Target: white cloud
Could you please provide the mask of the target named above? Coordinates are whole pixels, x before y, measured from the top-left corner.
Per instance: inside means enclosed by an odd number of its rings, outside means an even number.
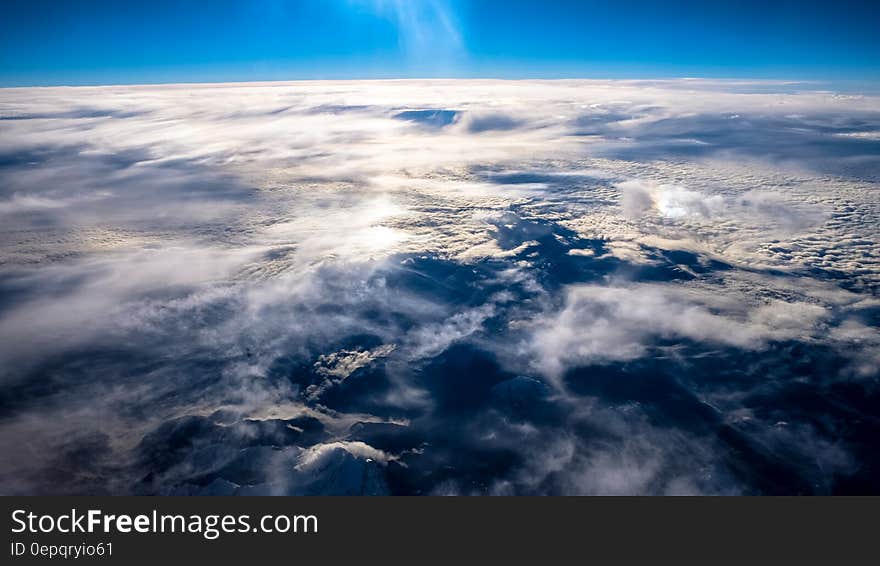
[[[823,307],[814,304],[772,301],[756,306],[742,304],[742,297],[729,290],[691,288],[668,284],[633,284],[624,286],[575,285],[566,290],[564,306],[555,316],[540,324],[534,336],[532,345],[537,355],[535,362],[540,370],[556,380],[567,368],[619,361],[626,361],[645,356],[660,340],[678,341],[685,340],[752,350],[762,348],[771,340],[811,340],[819,325],[828,313]]]
[[[625,214],[631,218],[637,218],[646,212],[653,209],[660,215],[674,219],[685,217],[700,217],[709,219],[718,214],[724,207],[723,198],[719,195],[710,196],[675,185],[648,183],[636,180],[622,182],[617,185],[622,191],[622,206]]]

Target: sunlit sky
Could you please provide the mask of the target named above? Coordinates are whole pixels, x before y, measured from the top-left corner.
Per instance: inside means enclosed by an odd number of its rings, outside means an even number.
[[[764,1],[746,0],[649,2],[644,0],[601,2],[590,0],[164,0],[141,1],[105,0],[30,0],[26,2],[4,2],[0,19],[0,86],[310,79],[438,77],[554,78],[559,77],[660,77],[693,76],[877,81],[880,76],[879,3],[871,1]]]

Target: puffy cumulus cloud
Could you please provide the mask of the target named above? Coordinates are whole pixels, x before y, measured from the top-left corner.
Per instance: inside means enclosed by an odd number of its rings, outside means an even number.
[[[737,230],[744,229],[760,230],[765,235],[790,235],[804,232],[821,224],[827,217],[827,210],[823,206],[800,203],[777,191],[769,190],[750,190],[737,194],[706,194],[677,185],[661,184],[651,181],[635,179],[621,182],[615,186],[621,191],[620,203],[624,215],[631,220],[637,220],[650,213],[666,221],[714,222],[714,227],[726,222],[732,224]]]
[[[650,184],[637,180],[631,180],[617,184],[618,188],[622,191],[621,204],[625,215],[631,218],[637,218],[648,211],[653,209],[663,216],[669,218],[679,218],[689,216],[697,216],[705,218],[710,218],[716,215],[724,205],[723,198],[719,195],[708,196],[695,191],[691,191],[676,185]]]
[[[878,100],[769,81],[473,81],[434,80],[193,85],[0,90],[0,448],[21,457],[0,462],[0,493],[286,494],[355,493],[817,493],[880,491],[875,441],[880,257],[876,219]],[[426,11],[444,11],[439,1],[417,9],[387,6],[412,50],[431,37],[418,31]]]
[[[318,373],[322,375],[344,379],[360,368],[380,357],[384,357],[394,350],[395,345],[384,345],[372,350],[356,350],[352,351],[344,350],[325,355],[321,355],[315,365]]]

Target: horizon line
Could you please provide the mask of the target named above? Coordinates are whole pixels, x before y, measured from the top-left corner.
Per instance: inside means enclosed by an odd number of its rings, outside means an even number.
[[[529,77],[499,77],[495,76],[471,77],[449,76],[441,77],[433,76],[356,78],[314,78],[219,80],[197,80],[180,82],[168,81],[145,82],[87,83],[76,84],[70,83],[0,85],[0,90],[47,88],[74,88],[171,86],[236,85],[245,84],[264,85],[311,82],[331,83],[358,82],[459,81],[539,82],[590,81],[637,82],[644,81],[708,81],[773,84],[780,85],[842,83],[853,83],[880,84],[880,79],[873,80],[863,79],[781,79],[754,77],[675,75],[660,75],[639,77],[587,76]]]

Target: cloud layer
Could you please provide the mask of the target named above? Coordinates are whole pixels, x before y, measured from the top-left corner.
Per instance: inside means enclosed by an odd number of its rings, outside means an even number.
[[[9,457],[0,465],[1,493],[463,493],[876,493],[880,490],[877,453],[880,254],[877,231],[880,100],[782,82],[680,81],[421,81],[327,82],[0,90],[0,447]]]

